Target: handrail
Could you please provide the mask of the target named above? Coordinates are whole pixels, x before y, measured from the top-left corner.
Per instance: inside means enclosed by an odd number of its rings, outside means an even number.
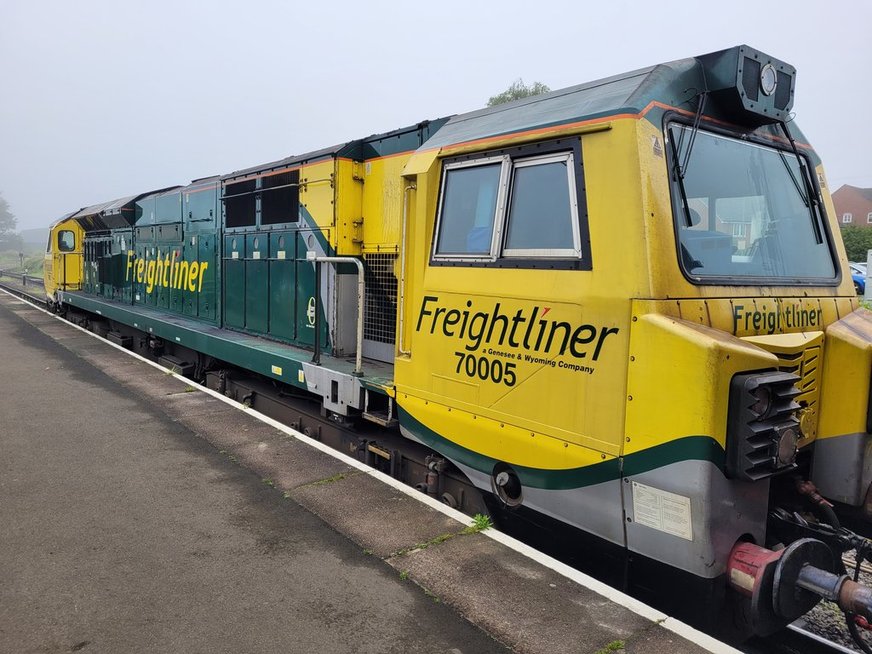
[[[365,296],[365,276],[363,264],[359,259],[347,256],[326,257],[328,256],[319,257],[315,251],[307,251],[306,260],[315,263],[316,287],[315,308],[316,330],[315,351],[316,363],[319,363],[320,333],[317,323],[320,298],[316,296],[320,295],[320,274],[319,263],[354,263],[358,269],[358,313],[356,347],[356,360],[354,372],[354,376],[362,376],[362,357],[364,326]]]

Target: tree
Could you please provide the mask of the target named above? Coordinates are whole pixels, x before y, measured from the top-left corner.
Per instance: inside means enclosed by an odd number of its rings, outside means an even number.
[[[15,216],[12,213],[6,200],[0,194],[0,250],[6,250],[20,248],[21,242],[19,235],[15,232],[17,223]]]
[[[872,228],[852,225],[848,225],[840,229],[849,261],[864,262],[867,260],[867,250],[872,249]]]
[[[487,102],[487,106],[491,107],[518,99],[537,95],[549,92],[551,89],[546,85],[540,82],[535,82],[531,85],[525,85],[522,79],[518,78],[503,92],[491,97]]]

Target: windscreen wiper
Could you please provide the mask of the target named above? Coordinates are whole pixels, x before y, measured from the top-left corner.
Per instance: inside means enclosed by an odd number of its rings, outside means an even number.
[[[820,218],[822,215],[820,199],[817,194],[816,189],[810,176],[810,172],[803,159],[800,155],[798,149],[786,123],[781,120],[780,124],[784,133],[788,140],[799,165],[801,178],[806,189],[806,194],[801,196],[808,199],[807,205],[811,210],[812,226],[815,238],[815,242],[819,244],[823,243],[823,237],[820,222]]]
[[[806,192],[804,192],[791,167],[783,151],[778,148],[777,152],[783,163],[788,174],[796,189],[798,194],[806,207],[810,208],[810,202]]]
[[[693,223],[690,211],[684,183],[684,177],[679,159],[679,151],[675,143],[674,132],[671,128],[669,131],[669,141],[673,159],[673,180],[678,187],[681,199],[681,202],[684,215],[685,227],[693,227]]]
[[[686,227],[693,227],[693,222],[685,190],[684,181],[687,172],[692,151],[699,128],[700,120],[705,108],[707,91],[702,91],[698,93],[699,99],[697,109],[691,129],[690,139],[685,152],[683,164],[680,162],[679,153],[682,147],[676,147],[673,131],[670,128],[670,144],[673,157],[673,180],[677,183],[681,196]],[[683,144],[684,130],[681,130],[680,140]]]

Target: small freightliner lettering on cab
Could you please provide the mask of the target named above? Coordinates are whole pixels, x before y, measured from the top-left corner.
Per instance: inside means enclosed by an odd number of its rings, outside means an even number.
[[[491,310],[473,311],[473,300],[466,300],[466,309],[448,308],[440,305],[438,296],[427,295],[423,299],[416,327],[416,332],[426,331],[431,334],[438,332],[447,337],[465,341],[464,348],[471,353],[483,346],[500,345],[555,356],[569,354],[578,359],[585,359],[592,349],[591,361],[597,361],[608,335],[620,332],[618,327],[600,327],[589,324],[574,325],[564,321],[545,319],[551,307],[532,306],[532,309],[520,308],[513,313],[501,313],[501,302],[496,302]]]

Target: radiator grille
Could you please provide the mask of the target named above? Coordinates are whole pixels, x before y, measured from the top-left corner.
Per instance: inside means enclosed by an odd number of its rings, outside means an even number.
[[[779,361],[778,369],[783,372],[794,374],[799,378],[795,383],[800,392],[795,399],[802,408],[800,413],[804,438],[800,444],[804,445],[816,436],[818,417],[818,407],[820,395],[820,381],[822,372],[823,336],[819,335],[808,339],[801,347],[795,344],[782,346],[775,342],[758,343],[778,357]]]
[[[394,344],[396,337],[397,281],[394,271],[395,264],[397,257],[397,253],[372,253],[364,255],[366,292],[365,300],[364,339],[381,343]]]
[[[789,353],[779,352],[773,349],[769,350],[779,358],[779,370],[797,375],[800,379],[796,384],[801,391],[796,400],[804,406],[815,408],[819,399],[819,384],[821,360],[821,345],[815,345],[797,353]]]

